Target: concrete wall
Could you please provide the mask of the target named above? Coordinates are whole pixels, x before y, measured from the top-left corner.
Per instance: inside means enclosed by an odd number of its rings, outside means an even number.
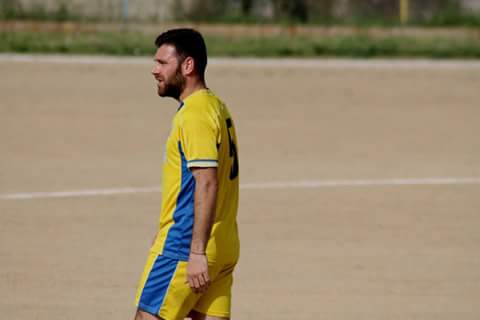
[[[465,8],[476,12],[480,12],[480,0],[461,0],[462,4],[464,7]]]

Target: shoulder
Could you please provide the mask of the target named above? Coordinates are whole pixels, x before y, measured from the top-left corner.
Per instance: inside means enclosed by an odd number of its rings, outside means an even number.
[[[209,122],[218,126],[218,122],[223,110],[224,106],[222,101],[215,95],[209,91],[207,91],[201,94],[197,94],[185,101],[184,106],[179,111],[177,116],[180,125],[190,122]]]
[[[211,91],[209,89],[205,89],[189,97],[185,101],[185,105],[184,109],[186,110],[201,112],[213,111],[220,108],[223,104],[221,100]]]

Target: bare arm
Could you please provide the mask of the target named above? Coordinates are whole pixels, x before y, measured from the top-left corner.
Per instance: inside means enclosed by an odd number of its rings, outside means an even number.
[[[192,289],[196,292],[203,292],[208,288],[210,281],[208,273],[208,261],[205,252],[210,235],[211,230],[215,217],[215,209],[218,187],[217,170],[214,166],[210,168],[190,168],[195,179],[194,212],[194,221],[192,238],[190,255],[187,270],[187,275],[188,281]]]

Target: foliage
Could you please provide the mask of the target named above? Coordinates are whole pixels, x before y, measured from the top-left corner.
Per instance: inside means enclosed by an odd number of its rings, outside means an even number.
[[[341,1],[329,0],[176,0],[171,2],[172,6],[165,10],[170,10],[177,21],[236,23],[269,23],[292,24],[345,25],[366,26],[386,26],[399,25],[399,0],[345,0]],[[0,19],[9,20],[47,20],[56,21],[79,20],[100,20],[103,15],[103,20],[120,19],[120,16],[112,16],[113,7],[120,8],[123,0],[110,0],[108,8],[104,8],[105,12],[98,12],[95,17],[87,16],[78,11],[73,1],[63,0],[52,0],[55,5],[47,8],[47,1],[37,1],[27,6],[25,2],[18,0],[0,0]],[[480,12],[469,12],[462,7],[460,0],[410,0],[410,17],[409,24],[424,26],[480,26]],[[144,21],[155,20],[158,14],[153,7]],[[137,21],[133,16],[131,21]]]
[[[81,17],[74,14],[69,8],[66,1],[57,1],[54,9],[49,11],[47,9],[45,5],[39,2],[35,3],[27,8],[22,5],[22,3],[16,0],[0,0],[0,19],[11,20],[23,20],[46,21],[60,21],[79,20]]]
[[[215,21],[219,17],[225,16],[227,10],[228,2],[227,0],[193,0],[186,3],[183,1],[173,1],[173,11],[175,15],[176,20],[187,21]]]
[[[420,57],[443,58],[480,58],[480,41],[469,39],[458,40],[445,38],[417,38],[401,36],[379,38],[362,35],[314,38],[295,36],[280,35],[276,36],[231,38],[216,36],[207,36],[206,40],[210,56],[229,56],[236,57],[245,56],[268,57],[359,57],[363,58],[380,57]],[[51,32],[0,32],[0,52],[51,53],[103,54],[118,55],[153,55],[155,48],[153,44],[154,35],[130,32],[121,33]]]

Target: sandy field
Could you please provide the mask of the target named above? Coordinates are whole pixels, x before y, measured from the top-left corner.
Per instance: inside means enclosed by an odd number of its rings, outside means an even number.
[[[480,320],[480,68],[460,63],[446,68],[436,64],[396,67],[367,61],[362,68],[340,63],[296,65],[281,60],[263,65],[223,61],[208,67],[208,85],[227,102],[234,117],[239,137],[242,192],[238,219],[242,243],[241,259],[235,274],[233,319],[250,319],[423,320]],[[160,183],[163,145],[178,103],[157,97],[149,60],[118,63],[87,63],[0,59],[0,319],[133,319],[136,288],[158,220],[161,193],[153,191]],[[123,190],[129,186],[131,193],[100,194],[103,189]],[[26,193],[31,197],[22,199],[13,196]],[[70,195],[58,196],[62,191],[75,191]],[[408,179],[397,185],[392,179]],[[93,190],[90,195],[81,194],[81,190]],[[141,188],[154,188],[148,192],[140,192]]]

